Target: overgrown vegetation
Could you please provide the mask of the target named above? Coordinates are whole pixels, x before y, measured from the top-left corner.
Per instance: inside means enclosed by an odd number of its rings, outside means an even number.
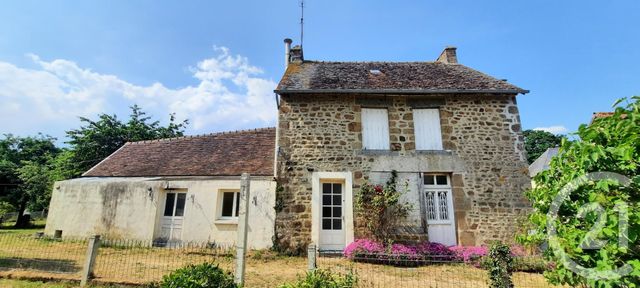
[[[234,288],[238,287],[234,282],[234,277],[230,272],[226,272],[217,265],[210,263],[203,263],[196,265],[189,265],[183,268],[177,270],[168,275],[164,276],[162,281],[156,286],[163,288]]]
[[[19,216],[15,224],[15,228],[23,228],[29,225],[27,217],[23,216],[26,210],[39,211],[47,208],[50,199],[53,182],[72,178],[80,175],[115,151],[126,142],[182,136],[187,121],[177,123],[171,114],[168,126],[161,126],[158,121],[152,121],[140,107],[134,105],[131,109],[131,114],[127,122],[122,122],[114,115],[100,114],[96,122],[87,118],[80,118],[82,127],[67,132],[69,146],[64,148],[57,147],[55,138],[40,134],[33,137],[20,137],[12,135],[5,135],[0,140],[0,206],[6,210],[17,211]]]
[[[363,222],[368,231],[375,240],[385,243],[392,241],[398,227],[402,225],[409,213],[413,207],[410,203],[404,203],[399,200],[408,188],[406,182],[403,189],[398,189],[397,176],[397,171],[393,170],[390,179],[383,185],[375,185],[368,183],[364,183],[359,191],[355,196],[355,200],[356,208],[360,218]]]
[[[547,149],[557,147],[561,144],[561,142],[564,137],[561,135],[555,135],[551,133],[546,131],[536,130],[524,130],[523,133],[524,139],[525,149],[527,153],[527,160],[529,164],[533,163],[538,157],[544,153]]]
[[[520,236],[519,241],[537,246],[548,240],[550,248],[545,251],[544,255],[547,260],[555,262],[556,267],[544,273],[550,283],[577,286],[606,287],[635,287],[640,284],[640,123],[640,97],[636,96],[629,100],[623,99],[616,103],[613,115],[600,119],[596,119],[589,125],[581,125],[577,133],[581,141],[570,142],[563,140],[558,156],[553,159],[548,170],[539,173],[534,179],[538,186],[526,194],[533,205],[534,211],[529,218],[532,227],[530,232]],[[576,179],[592,172],[613,172],[625,176],[632,181],[625,187],[622,182],[610,178],[601,180],[589,179],[580,185],[573,185],[569,195],[557,206],[551,205],[562,189]],[[616,268],[626,266],[630,268],[628,273],[613,272]],[[566,265],[569,260],[587,270],[579,270]],[[557,217],[547,217],[553,207],[558,207]],[[555,237],[548,237],[549,227],[554,227]]]
[[[305,277],[298,277],[297,282],[281,285],[280,288],[349,288],[356,287],[358,280],[357,276],[352,270],[345,274],[340,274],[330,271],[332,270],[317,269],[306,273]]]
[[[489,279],[489,286],[492,288],[510,288],[514,287],[511,277],[514,269],[514,263],[512,254],[508,245],[498,242],[492,244],[487,255],[485,263]]]

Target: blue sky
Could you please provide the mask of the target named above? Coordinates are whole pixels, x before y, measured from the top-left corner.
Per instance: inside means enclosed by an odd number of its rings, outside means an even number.
[[[27,135],[43,132],[63,139],[64,131],[79,126],[77,116],[95,117],[97,113],[114,113],[126,117],[127,107],[137,102],[158,119],[166,120],[169,111],[191,120],[188,134],[195,134],[274,125],[275,114],[272,91],[283,71],[283,38],[290,37],[299,42],[299,9],[297,0],[244,1],[28,1],[4,1],[0,17],[0,133]],[[306,59],[356,61],[432,61],[446,45],[456,46],[461,63],[530,90],[530,94],[518,97],[522,122],[525,129],[559,126],[553,131],[570,132],[589,120],[593,111],[608,111],[616,98],[640,94],[640,1],[396,1],[306,0],[304,49]]]

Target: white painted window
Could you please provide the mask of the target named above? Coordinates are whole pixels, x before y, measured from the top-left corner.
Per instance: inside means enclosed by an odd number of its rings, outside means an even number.
[[[451,223],[453,210],[450,180],[450,177],[446,174],[439,174],[423,173],[423,184],[425,195],[425,207],[429,224],[438,224]]]
[[[240,202],[240,191],[221,191],[219,199],[220,204],[219,207],[220,209],[219,218],[224,219],[230,219],[237,218],[239,210]]]
[[[438,109],[413,109],[414,129],[416,144],[416,150],[442,150],[442,139],[440,122],[439,111]]]
[[[382,109],[362,108],[362,133],[363,149],[376,150],[390,150],[389,135],[389,126],[387,109]]]

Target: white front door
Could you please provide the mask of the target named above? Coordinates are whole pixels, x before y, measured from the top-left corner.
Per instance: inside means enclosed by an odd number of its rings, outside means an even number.
[[[340,250],[344,249],[345,245],[344,212],[344,203],[343,182],[322,182],[321,184],[321,197],[320,226],[319,249],[322,250]]]
[[[168,192],[166,195],[165,205],[162,218],[161,219],[161,238],[165,239],[168,241],[173,242],[180,241],[182,237],[182,229],[186,199],[186,193],[174,192]]]
[[[449,246],[457,245],[451,185],[449,176],[445,174],[424,174],[423,198],[428,228],[428,237],[429,241],[439,243]]]

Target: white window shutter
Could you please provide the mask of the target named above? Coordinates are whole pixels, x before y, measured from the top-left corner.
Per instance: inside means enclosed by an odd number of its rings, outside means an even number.
[[[387,109],[379,109],[363,108],[361,113],[362,127],[362,134],[363,148],[371,150],[390,150],[388,115]]]
[[[414,129],[416,144],[416,150],[442,150],[442,138],[439,113],[439,109],[413,109]]]

